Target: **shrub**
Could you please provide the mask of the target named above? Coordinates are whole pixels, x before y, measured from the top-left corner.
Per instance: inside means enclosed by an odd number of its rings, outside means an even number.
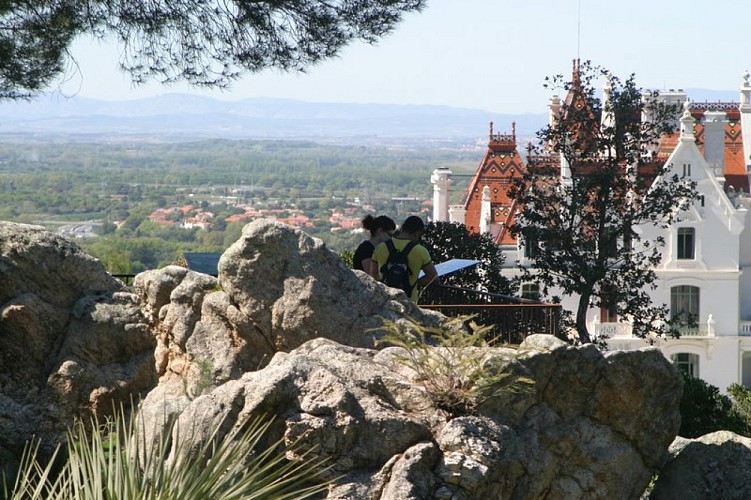
[[[224,500],[261,498],[290,499],[308,498],[326,491],[328,484],[320,479],[325,470],[320,460],[308,460],[304,453],[298,461],[287,461],[281,441],[259,450],[272,420],[255,420],[237,427],[221,440],[218,434],[221,422],[214,427],[211,437],[198,449],[188,450],[188,443],[173,420],[152,442],[146,443],[135,418],[128,421],[121,411],[117,418],[103,424],[94,418],[90,431],[79,420],[69,431],[67,437],[67,455],[63,460],[60,446],[45,467],[37,461],[38,444],[29,443],[24,452],[20,471],[11,491],[3,477],[3,494],[8,499],[82,500],[111,498],[130,499],[164,498],[187,499],[220,498]],[[171,452],[181,458],[176,466],[166,465]],[[58,473],[53,473],[53,463],[60,458],[63,463]]]
[[[718,388],[700,379],[684,373],[684,390],[680,405],[681,423],[679,435],[686,438],[695,438],[719,430],[728,430],[743,435],[749,435],[749,423],[738,410],[728,396],[721,394]]]
[[[341,258],[344,262],[347,267],[351,269],[353,266],[354,251],[351,249],[344,249],[346,250],[342,250],[339,254]]]
[[[491,327],[475,325],[470,316],[456,317],[443,327],[430,327],[421,325],[411,320],[401,323],[385,320],[384,325],[388,332],[378,343],[402,347],[405,353],[396,355],[395,359],[416,372],[419,380],[433,403],[451,416],[472,415],[484,401],[509,393],[529,389],[533,381],[524,377],[516,377],[507,368],[513,357],[492,355],[486,348],[491,347],[495,342],[486,339]]]
[[[738,414],[744,419],[748,426],[750,432],[751,430],[751,390],[745,386],[733,383],[727,389],[733,401],[733,405]],[[751,435],[751,432],[746,435]]]

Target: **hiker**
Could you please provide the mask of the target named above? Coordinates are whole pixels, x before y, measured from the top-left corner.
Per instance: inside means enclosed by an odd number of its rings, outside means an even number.
[[[398,235],[376,246],[372,258],[371,275],[376,276],[380,275],[386,284],[393,287],[402,288],[412,301],[417,302],[419,294],[418,288],[424,288],[437,278],[437,273],[428,250],[418,242],[425,230],[424,222],[418,216],[409,216],[401,226]],[[400,259],[406,260],[406,265],[403,274],[398,264]],[[418,279],[421,270],[426,274]]]
[[[358,269],[370,273],[372,255],[375,248],[378,244],[391,238],[396,228],[395,222],[389,217],[382,215],[376,218],[369,214],[362,221],[362,227],[370,232],[370,239],[362,242],[357,248],[353,257],[353,269]]]

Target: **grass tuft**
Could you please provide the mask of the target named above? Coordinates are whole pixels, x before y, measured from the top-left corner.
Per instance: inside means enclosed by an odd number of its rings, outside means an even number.
[[[65,449],[59,446],[46,466],[37,461],[38,443],[28,442],[22,458],[21,469],[11,489],[3,477],[3,497],[14,500],[42,499],[47,500],[161,499],[302,499],[320,495],[328,489],[329,481],[323,479],[328,469],[323,462],[292,446],[287,448],[282,439],[267,447],[260,447],[272,423],[272,419],[256,419],[234,427],[225,437],[219,437],[222,421],[214,426],[210,437],[196,449],[188,447],[196,427],[190,429],[187,437],[172,419],[154,439],[147,443],[140,418],[127,419],[123,410],[116,417],[103,423],[93,418],[91,427],[77,421],[68,432]],[[64,451],[68,452],[58,472],[53,464],[62,457]],[[300,456],[296,461],[287,459],[291,455]]]

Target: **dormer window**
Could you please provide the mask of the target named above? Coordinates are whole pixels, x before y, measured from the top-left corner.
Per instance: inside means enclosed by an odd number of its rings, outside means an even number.
[[[680,260],[691,260],[695,258],[695,229],[683,227],[684,228],[678,228],[677,239],[677,258]]]

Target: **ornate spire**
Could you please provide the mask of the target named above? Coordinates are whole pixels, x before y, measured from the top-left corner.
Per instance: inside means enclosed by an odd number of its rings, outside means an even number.
[[[572,85],[578,87],[581,85],[580,72],[580,60],[581,59],[577,58],[573,60],[572,77]]]

